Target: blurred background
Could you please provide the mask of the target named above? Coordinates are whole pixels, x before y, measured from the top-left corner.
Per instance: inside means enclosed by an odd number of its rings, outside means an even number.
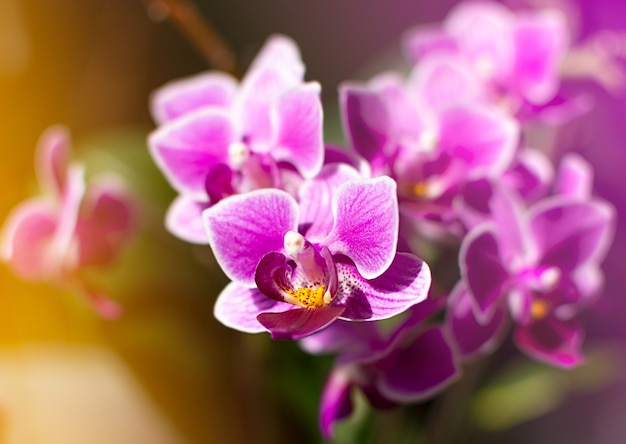
[[[13,444],[126,443],[240,443],[321,442],[316,427],[317,402],[329,360],[307,356],[293,343],[272,343],[266,335],[249,336],[220,326],[212,315],[213,301],[227,280],[213,262],[209,248],[192,246],[170,236],[163,228],[164,212],[175,195],[149,158],[144,139],[154,126],[148,111],[149,93],[166,82],[207,69],[203,57],[170,21],[157,21],[144,0],[0,0],[0,219],[4,219],[14,205],[37,192],[33,155],[39,135],[51,124],[66,124],[72,132],[76,156],[87,163],[88,175],[110,169],[120,171],[135,192],[142,217],[139,234],[116,266],[93,276],[124,309],[124,316],[114,321],[101,320],[74,294],[52,286],[19,281],[4,264],[0,268],[0,441]],[[337,83],[347,79],[366,79],[377,70],[401,60],[400,39],[404,31],[417,24],[440,21],[456,1],[397,0],[223,1],[195,0],[197,6],[232,49],[242,70],[271,33],[284,33],[296,39],[307,67],[307,79],[321,82],[329,140],[341,142],[336,101]],[[537,395],[507,421],[480,420],[495,405],[506,404],[513,391],[477,407],[477,424],[463,442],[520,442],[626,443],[626,294],[626,223],[620,222],[606,265],[606,296],[587,316],[589,363],[584,370],[568,373],[540,369],[530,382],[518,375],[516,389]],[[596,106],[567,139],[596,169],[595,192],[617,205],[619,221],[626,220],[626,124],[626,94],[579,82],[595,94]],[[600,29],[626,32],[626,4],[621,0],[580,1],[569,4],[578,42]],[[370,438],[347,437],[345,442],[392,442],[382,426]],[[508,373],[512,377],[530,361],[521,357]],[[393,413],[385,413],[382,420],[393,425]],[[403,415],[421,413],[414,408]],[[514,5],[533,2],[509,1]]]

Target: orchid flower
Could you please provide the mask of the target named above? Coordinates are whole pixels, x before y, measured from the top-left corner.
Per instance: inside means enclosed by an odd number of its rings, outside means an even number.
[[[119,313],[119,307],[81,279],[80,271],[87,267],[101,267],[114,263],[135,227],[131,198],[119,179],[112,175],[102,176],[87,185],[84,176],[84,166],[70,162],[71,156],[69,135],[66,129],[59,127],[52,127],[41,136],[36,158],[36,169],[42,194],[19,204],[10,214],[3,229],[2,246],[3,258],[15,273],[26,281],[73,282],[103,317],[116,317]]]
[[[493,220],[476,226],[463,241],[459,257],[465,287],[472,304],[476,318],[480,324],[488,324],[502,307],[502,298],[506,298],[512,318],[516,323],[515,339],[518,346],[533,357],[558,366],[570,367],[581,363],[580,349],[583,332],[574,318],[598,291],[601,283],[599,265],[605,254],[613,232],[614,210],[610,205],[597,199],[580,199],[572,195],[565,194],[544,198],[526,210],[516,196],[501,189],[492,196]],[[580,170],[580,180],[587,176]]]
[[[262,188],[285,188],[286,176],[296,173],[310,179],[318,173],[323,163],[322,114],[319,83],[313,82],[303,83],[304,68],[295,43],[285,36],[273,36],[268,40],[239,85],[234,78],[222,73],[209,72],[165,85],[153,95],[152,108],[155,119],[160,125],[149,137],[150,152],[158,166],[179,195],[170,208],[166,217],[166,225],[172,233],[189,242],[203,244],[207,243],[201,216],[202,211],[225,197]]]
[[[324,438],[332,438],[334,424],[350,415],[352,411],[351,393],[354,388],[360,389],[375,408],[387,408],[406,403],[424,401],[442,391],[461,376],[461,370],[446,327],[442,325],[429,325],[424,321],[441,308],[443,299],[428,299],[411,308],[406,318],[397,323],[391,331],[384,334],[377,322],[367,323],[351,323],[340,321],[320,332],[301,340],[302,348],[313,354],[332,354],[336,356],[335,365],[327,379],[319,409],[319,424]]]
[[[299,339],[322,329],[338,319],[353,320],[377,320],[391,317],[424,300],[430,285],[429,267],[415,255],[396,252],[398,233],[398,214],[395,182],[387,177],[373,179],[351,179],[340,184],[332,194],[332,202],[327,202],[328,193],[308,193],[310,200],[322,195],[321,201],[298,204],[295,199],[284,191],[272,189],[260,190],[224,199],[208,209],[203,214],[210,243],[218,263],[232,281],[219,296],[215,308],[215,315],[223,324],[245,332],[255,333],[267,330],[277,339]],[[319,186],[329,188],[328,184],[320,180]]]
[[[372,164],[372,175],[389,175],[397,179],[401,211],[406,215],[418,220],[430,219],[445,224],[452,224],[457,217],[451,203],[467,182],[485,177],[494,178],[504,173],[514,160],[519,138],[519,126],[510,116],[481,99],[479,92],[472,92],[471,75],[451,59],[443,56],[430,58],[426,63],[417,66],[410,79],[405,81],[393,74],[384,74],[375,78],[367,84],[345,83],[340,90],[341,107],[344,127],[352,147]]]
[[[460,57],[470,68],[488,93],[497,101],[500,96],[516,109],[525,101],[534,104],[544,104],[555,96],[560,82],[559,69],[568,48],[569,40],[565,16],[556,9],[514,13],[499,3],[488,1],[466,1],[452,9],[440,27],[418,28],[407,33],[405,40],[406,53],[410,59],[417,61],[426,55],[435,52],[453,53]]]

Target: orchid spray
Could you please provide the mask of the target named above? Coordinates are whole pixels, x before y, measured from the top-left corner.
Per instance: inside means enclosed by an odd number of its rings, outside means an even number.
[[[509,412],[520,421],[534,417],[523,396],[491,399],[508,367],[529,367],[528,378],[547,370],[568,376],[587,363],[584,317],[604,300],[604,262],[615,236],[618,214],[612,203],[595,194],[593,164],[567,144],[575,137],[558,137],[592,112],[592,88],[617,91],[624,80],[619,51],[596,36],[576,37],[571,9],[539,6],[540,2],[522,1],[526,7],[511,7],[493,0],[460,1],[439,24],[420,25],[405,32],[397,45],[403,55],[402,67],[384,67],[369,78],[346,79],[338,85],[336,115],[322,99],[322,83],[306,78],[305,56],[292,38],[279,33],[268,36],[241,77],[235,76],[230,52],[225,65],[164,84],[149,96],[150,112],[156,127],[148,133],[146,154],[173,191],[162,224],[168,235],[223,273],[211,278],[229,280],[211,302],[217,324],[259,339],[261,354],[289,353],[313,365],[296,375],[290,407],[297,408],[303,379],[315,387],[316,429],[309,442],[365,443],[382,442],[466,443],[464,432],[494,425]],[[2,257],[14,272],[25,279],[75,285],[103,317],[119,316],[119,308],[92,287],[81,271],[114,263],[136,227],[135,202],[121,182],[109,176],[86,181],[83,166],[71,161],[68,131],[56,126],[42,136],[37,153],[37,173],[42,195],[20,204],[6,219],[2,242]],[[267,364],[268,385],[280,379],[294,367]],[[329,143],[324,124],[341,128],[343,143]],[[146,2],[171,6],[171,20],[177,20],[177,2]],[[588,68],[590,62],[608,68],[601,74]],[[498,402],[506,402],[508,410],[493,411]]]

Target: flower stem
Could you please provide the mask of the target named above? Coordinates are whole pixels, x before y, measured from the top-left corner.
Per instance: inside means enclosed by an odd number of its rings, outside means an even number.
[[[208,20],[203,16],[195,5],[190,0],[143,0],[146,5],[148,16],[156,23],[167,19],[174,24],[203,57],[211,68],[227,72],[233,74],[237,73],[234,53]]]

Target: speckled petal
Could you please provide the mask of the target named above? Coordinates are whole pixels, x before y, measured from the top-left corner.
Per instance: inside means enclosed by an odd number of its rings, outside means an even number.
[[[412,306],[426,299],[430,288],[431,280],[430,270],[426,263],[410,253],[397,253],[390,267],[380,276],[371,280],[367,280],[360,275],[355,266],[349,263],[340,262],[336,263],[339,287],[336,297],[338,302],[346,306],[346,310],[341,317],[348,320],[379,320],[389,318],[403,312]]]

